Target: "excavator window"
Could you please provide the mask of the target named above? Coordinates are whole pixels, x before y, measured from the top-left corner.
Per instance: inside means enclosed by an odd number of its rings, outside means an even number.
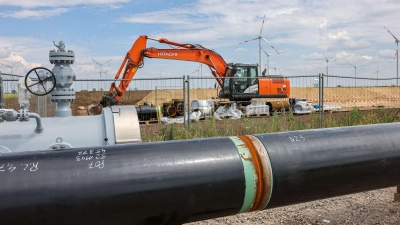
[[[253,85],[258,84],[257,73],[257,67],[250,67],[250,86]]]
[[[249,79],[248,74],[248,67],[237,67],[235,73],[233,81],[233,91],[236,92],[242,93],[248,88],[249,84],[248,79]]]
[[[224,79],[223,86],[223,92],[225,96],[229,96],[230,91],[229,88],[230,79],[229,78],[231,76],[227,76],[229,77]]]

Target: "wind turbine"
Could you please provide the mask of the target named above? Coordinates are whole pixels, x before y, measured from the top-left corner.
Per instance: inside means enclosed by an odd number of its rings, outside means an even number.
[[[90,57],[91,60],[100,66],[100,79],[102,79],[102,66],[112,60],[113,59],[110,59],[107,61],[101,64],[93,59],[91,58]],[[101,84],[101,88],[104,88],[102,86]],[[107,76],[107,74],[105,75]],[[105,78],[107,79],[107,77]]]
[[[90,58],[91,60],[100,66],[100,80],[102,77],[102,66],[112,60],[113,59],[110,59],[107,61],[101,64],[93,59],[94,58]]]
[[[384,28],[394,37],[396,45],[396,49],[397,63],[397,73],[396,86],[398,86],[398,45],[399,41],[385,26]]]
[[[283,53],[284,52],[278,52],[278,50],[276,54],[268,54],[261,46],[262,51],[267,55],[267,75],[271,75],[269,73],[269,56],[275,55]]]
[[[376,71],[377,85],[375,86],[378,86],[378,80],[379,68],[379,64],[378,66],[378,70]]]
[[[261,48],[262,50],[261,44],[261,40],[263,40],[265,42],[273,49],[277,52],[278,55],[279,53],[266,39],[261,36],[262,35],[263,27],[265,18],[265,14],[263,19],[261,28],[259,36],[256,37],[252,39],[244,41],[245,42],[238,43],[241,44],[255,40],[259,40],[259,76],[261,73]]]
[[[21,61],[20,59],[19,61],[18,61],[11,66],[1,63],[0,64],[1,64],[11,69],[11,75],[12,73],[12,69],[15,65]]]
[[[355,69],[355,88],[357,86],[356,83],[356,79],[357,81],[356,77],[357,71],[356,73],[357,67],[358,66],[362,63],[360,63],[356,66],[352,64],[349,63],[349,65],[353,66]]]
[[[328,80],[329,76],[328,65],[330,61],[335,61],[336,59],[336,58],[332,60],[330,60],[326,57],[324,53],[323,52],[323,56],[324,56],[326,60],[327,65],[326,69],[327,67],[327,77],[326,82],[327,80],[326,86],[328,86]]]

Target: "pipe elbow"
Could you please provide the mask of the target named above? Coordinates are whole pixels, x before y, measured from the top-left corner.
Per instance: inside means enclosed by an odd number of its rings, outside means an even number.
[[[36,123],[37,125],[34,131],[37,133],[42,133],[44,129],[43,128],[40,115],[39,115],[35,113],[29,113],[29,118],[34,118],[36,119]]]

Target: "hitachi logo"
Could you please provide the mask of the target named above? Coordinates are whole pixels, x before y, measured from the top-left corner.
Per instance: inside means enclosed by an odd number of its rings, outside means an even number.
[[[177,53],[163,52],[158,52],[158,56],[177,56],[178,54]]]

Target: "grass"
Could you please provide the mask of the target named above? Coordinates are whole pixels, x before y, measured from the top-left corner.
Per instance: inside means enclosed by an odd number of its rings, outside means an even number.
[[[235,120],[227,119],[219,121],[213,118],[208,118],[203,121],[191,122],[190,130],[185,129],[183,124],[172,124],[164,125],[160,124],[158,131],[149,136],[142,137],[144,142],[162,141],[201,138],[205,138],[227,136],[233,136],[257,134],[310,129],[320,128],[320,121],[318,113],[314,113],[309,115],[294,116],[292,112],[278,113],[274,113],[271,117],[258,119],[250,118],[243,118]],[[399,122],[399,117],[393,119],[394,111],[380,109],[363,112],[358,108],[355,108],[348,113],[324,114],[323,128],[332,127],[353,126],[357,125]]]
[[[18,94],[3,94],[3,99],[9,99],[18,98]]]

